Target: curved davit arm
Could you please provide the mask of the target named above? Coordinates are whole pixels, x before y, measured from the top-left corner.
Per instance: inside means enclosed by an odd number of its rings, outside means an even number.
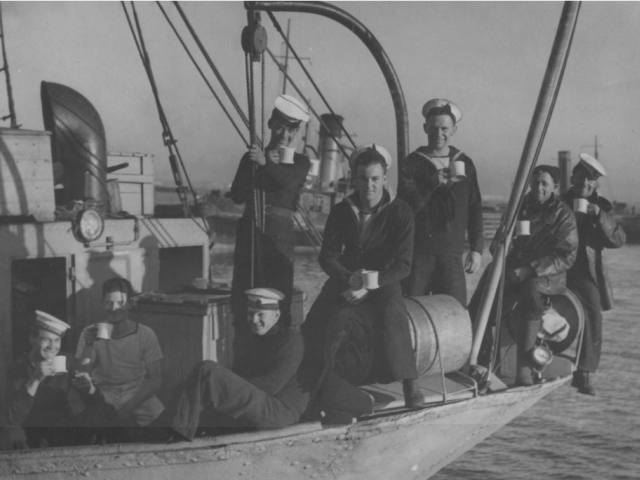
[[[63,203],[75,200],[95,202],[95,208],[105,213],[108,208],[107,175],[107,153],[105,133],[102,121],[97,111],[85,97],[76,91],[61,84],[41,82],[41,96],[45,129],[52,133],[52,152],[53,162],[61,165],[64,171],[60,179],[56,178],[56,182],[62,182],[65,188]]]
[[[308,2],[296,1],[288,2],[284,1],[266,2],[259,1],[255,2],[245,2],[246,9],[275,12],[282,11],[317,14],[332,19],[346,27],[359,37],[372,54],[381,69],[391,93],[396,119],[397,145],[397,158],[398,164],[409,152],[408,116],[404,96],[400,82],[388,56],[379,42],[366,26],[350,14],[335,6],[324,2]]]

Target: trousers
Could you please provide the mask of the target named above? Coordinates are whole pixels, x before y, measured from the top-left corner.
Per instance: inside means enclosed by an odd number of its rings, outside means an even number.
[[[234,421],[234,426],[243,427],[255,427],[263,429],[281,428],[295,424],[300,418],[288,409],[284,403],[277,398],[266,393],[236,374],[212,361],[203,361],[193,370],[186,382],[177,402],[176,413],[169,427],[189,440],[194,438],[198,427],[215,427],[220,425],[206,423],[207,419],[216,418],[215,413],[224,415]]]
[[[570,290],[574,292],[582,304],[585,316],[583,339],[580,356],[578,363],[578,370],[593,373],[598,369],[600,359],[602,344],[602,324],[601,299],[598,287],[590,277],[582,276],[576,279],[573,275],[568,277],[568,286]]]
[[[402,281],[403,293],[408,296],[420,296],[432,294],[445,294],[454,297],[466,308],[467,304],[467,297],[465,273],[461,257],[435,255],[414,251],[410,275]]]

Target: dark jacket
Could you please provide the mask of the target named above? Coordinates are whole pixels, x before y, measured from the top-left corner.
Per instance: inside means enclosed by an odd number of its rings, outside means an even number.
[[[573,264],[576,258],[578,243],[578,237],[575,217],[571,209],[562,201],[553,194],[549,200],[539,207],[532,200],[530,194],[526,194],[518,219],[530,221],[530,235],[515,238],[507,258],[506,269],[512,269],[528,265],[537,273],[535,282],[538,290],[546,294],[556,294],[562,292],[566,286],[566,272]]]
[[[304,387],[298,375],[298,370],[302,361],[304,350],[303,340],[300,333],[277,324],[265,336],[252,335],[252,353],[245,361],[238,364],[234,372],[267,394],[278,399],[293,412],[300,416],[306,408],[308,397],[308,388]]]
[[[8,372],[6,421],[8,425],[27,427],[58,427],[70,425],[73,417],[83,411],[86,406],[94,405],[103,401],[103,395],[97,390],[92,396],[85,391],[77,389],[71,385],[71,377],[69,373],[59,374],[45,378],[39,385],[33,398],[27,391],[26,384],[33,368],[30,363],[28,355],[25,356],[11,365]],[[74,360],[73,356],[65,354],[67,358],[67,371],[73,371],[72,367]]]
[[[380,207],[371,227],[371,232],[364,241],[360,243],[360,222],[352,206],[359,203],[358,193],[356,192],[332,208],[326,223],[322,247],[319,257],[320,266],[330,277],[329,281],[341,292],[349,289],[348,281],[352,273],[360,269],[377,270],[379,275],[378,282],[380,287],[398,282],[409,275],[413,256],[414,224],[412,212],[408,205],[398,198],[391,201],[386,189]]]
[[[295,211],[297,203],[311,165],[309,158],[304,155],[295,153],[293,164],[276,164],[267,158],[265,166],[258,166],[256,172],[257,185],[265,191],[265,205],[270,205]],[[252,177],[252,167],[256,164],[249,159],[249,154],[245,153],[240,162],[230,191],[231,197],[236,204],[253,204],[252,197],[253,192]]]
[[[471,251],[482,253],[484,244],[482,209],[482,200],[478,184],[476,169],[471,159],[454,147],[450,146],[449,162],[456,160],[465,162],[466,179],[438,187],[433,182],[434,169],[425,158],[427,154],[427,147],[422,146],[406,157],[400,164],[398,196],[410,205],[415,214],[415,251],[444,256],[461,256],[464,250],[465,233],[467,232]]]
[[[618,248],[625,244],[626,236],[624,231],[611,214],[612,206],[608,200],[594,192],[592,196],[588,198],[589,203],[596,204],[601,208],[598,217],[582,214],[576,215],[578,228],[579,244],[576,263],[571,268],[567,286],[571,287],[571,273],[584,274],[588,273],[596,284],[600,294],[602,311],[612,310],[613,306],[613,297],[611,285],[604,265],[603,248]],[[567,191],[563,198],[570,206],[576,197],[572,188]]]

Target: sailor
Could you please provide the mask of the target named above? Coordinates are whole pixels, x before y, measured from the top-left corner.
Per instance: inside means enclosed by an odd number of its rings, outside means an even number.
[[[85,443],[89,439],[82,433],[88,433],[87,427],[98,427],[110,425],[109,421],[115,419],[115,410],[107,408],[103,396],[93,383],[88,373],[74,373],[74,357],[67,354],[59,354],[62,338],[70,325],[45,312],[36,311],[36,318],[29,337],[30,351],[11,365],[8,372],[6,409],[0,434],[0,449],[39,448],[49,446],[61,446]]]
[[[133,289],[130,282],[123,278],[115,277],[105,281],[102,287],[103,305],[107,323],[113,326],[109,339],[98,337],[98,324],[93,324],[84,329],[77,348],[76,358],[90,374],[104,395],[107,402],[116,408],[121,426],[130,427],[147,425],[163,411],[164,407],[155,394],[161,389],[161,365],[162,353],[156,336],[152,329],[129,318]]]
[[[557,167],[546,165],[539,165],[533,170],[530,182],[530,191],[525,195],[518,219],[529,222],[530,234],[517,236],[512,243],[512,247],[506,258],[503,312],[509,312],[516,338],[517,348],[517,373],[515,383],[520,386],[534,385],[533,369],[535,365],[531,357],[541,324],[541,320],[545,310],[544,295],[562,294],[566,286],[566,273],[575,261],[578,244],[578,239],[575,216],[569,207],[556,195],[559,185],[560,173]],[[476,289],[471,305],[477,304],[486,280],[485,274]]]
[[[585,199],[588,203],[585,213],[579,206],[575,213],[577,222],[579,242],[576,261],[567,273],[567,286],[580,298],[585,314],[585,321],[582,346],[577,368],[572,383],[580,393],[595,395],[595,390],[588,375],[598,369],[602,344],[602,312],[613,309],[613,299],[609,282],[606,274],[603,256],[603,248],[618,248],[625,244],[626,238],[625,232],[611,214],[612,206],[608,200],[598,194],[599,178],[606,176],[605,170],[598,160],[585,153],[580,153],[580,162],[573,169],[571,179],[571,187],[565,194],[563,198],[569,205],[573,205],[576,199]]]
[[[460,110],[453,102],[438,98],[429,101],[423,106],[422,113],[425,119],[424,130],[428,138],[428,145],[420,147],[400,162],[398,190],[398,196],[411,206],[415,214],[415,236],[413,262],[410,275],[402,282],[404,294],[411,296],[419,296],[427,294],[447,294],[457,299],[463,306],[467,306],[466,280],[464,272],[473,273],[480,268],[483,249],[483,232],[482,201],[475,166],[469,157],[449,143],[462,117]],[[468,232],[470,250],[463,266],[462,259],[465,243],[465,232]],[[436,165],[437,175],[433,176],[431,163]]]
[[[412,211],[405,202],[397,198],[392,200],[386,187],[388,167],[392,158],[385,149],[377,145],[367,145],[357,149],[352,156],[351,165],[355,180],[356,191],[332,208],[326,223],[319,262],[329,277],[301,327],[308,353],[309,364],[331,362],[333,357],[328,353],[335,347],[324,339],[328,329],[357,306],[367,307],[373,317],[374,327],[382,341],[382,347],[378,355],[382,360],[376,367],[377,381],[385,383],[402,380],[406,406],[415,407],[424,404],[424,398],[417,385],[416,359],[411,346],[411,339],[400,281],[409,274],[413,254],[414,224]],[[365,280],[364,271],[377,271],[377,281],[372,284]]]
[[[245,204],[244,214],[237,224],[231,303],[235,324],[234,350],[238,361],[245,357],[245,340],[250,337],[250,331],[246,322],[246,301],[243,293],[251,287],[267,287],[277,289],[285,295],[281,305],[282,317],[280,321],[285,328],[291,325],[290,309],[293,286],[293,255],[294,241],[293,218],[301,192],[311,165],[309,158],[304,155],[293,152],[293,144],[302,122],[307,122],[309,117],[306,105],[290,95],[280,95],[276,99],[268,125],[271,132],[269,142],[263,152],[257,145],[252,145],[242,158],[231,188],[231,197],[236,204]],[[256,213],[256,199],[265,206]],[[262,232],[255,218],[263,219],[264,223]],[[251,180],[255,168],[255,183]]]
[[[297,423],[307,405],[308,395],[299,382],[297,372],[303,357],[303,342],[300,333],[280,323],[281,317],[280,305],[284,298],[284,294],[274,289],[266,288],[254,288],[246,291],[248,310],[245,320],[251,332],[252,352],[251,361],[244,364],[244,369],[236,374],[212,361],[205,361],[196,366],[186,381],[175,406],[168,409],[170,430],[180,436],[172,438],[193,440],[198,427],[209,428],[253,427],[263,429],[281,428]]]

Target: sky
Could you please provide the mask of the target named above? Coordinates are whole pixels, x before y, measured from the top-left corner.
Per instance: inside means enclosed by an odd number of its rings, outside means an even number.
[[[431,98],[447,98],[459,106],[464,116],[451,143],[466,153],[476,163],[481,191],[486,199],[507,198],[528,131],[562,9],[562,2],[333,2],[363,22],[383,46],[400,79],[408,109],[411,150],[428,143],[422,128],[421,106]],[[40,81],[63,83],[87,97],[102,116],[109,152],[140,152],[154,155],[157,181],[169,184],[172,179],[155,103],[120,2],[2,2],[5,39],[18,122],[25,129],[43,130]],[[609,174],[602,182],[602,193],[612,200],[640,205],[639,168],[640,135],[640,4],[635,2],[583,2],[568,65],[538,163],[556,164],[559,150],[569,150],[575,165],[580,152],[594,153],[594,140],[597,135],[599,157]],[[135,3],[165,111],[192,181],[199,188],[229,187],[245,146],[188,58],[154,1]],[[373,57],[354,34],[332,20],[307,14],[277,13],[276,17],[284,28],[291,19],[291,41],[299,56],[311,58],[305,63],[334,111],[345,118],[344,124],[357,144],[376,142],[391,151],[395,161],[396,129],[391,95]],[[247,106],[244,57],[239,38],[247,18],[242,2],[188,2],[181,5],[222,76],[243,108]],[[203,60],[171,3],[163,3],[219,95],[225,95]],[[265,89],[266,112],[281,89],[282,77],[269,58],[266,64]],[[299,67],[293,65],[290,73],[318,113],[328,112]],[[275,54],[284,54],[283,42],[267,16],[263,16],[269,47]],[[312,120],[309,130],[310,144],[317,146],[318,121]],[[0,86],[0,113],[7,114],[5,89]],[[395,186],[396,171],[392,167],[389,181]]]

